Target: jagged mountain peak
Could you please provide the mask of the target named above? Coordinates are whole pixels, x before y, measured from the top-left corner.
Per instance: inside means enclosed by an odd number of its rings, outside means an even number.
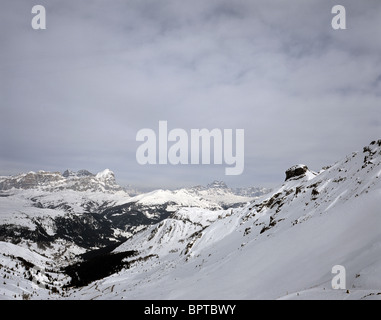
[[[74,178],[83,177],[94,176],[94,174],[89,171],[85,169],[82,169],[76,172],[69,169],[66,169],[62,174],[63,177],[67,178],[76,177]]]
[[[95,177],[100,180],[105,180],[103,181],[110,180],[115,180],[115,176],[114,172],[109,169],[106,169],[102,171],[98,173],[97,173]]]
[[[228,189],[228,187],[225,182],[216,180],[211,183],[207,185],[207,188],[211,188],[209,189],[215,188],[224,189]]]
[[[65,170],[62,174],[63,177],[67,178],[71,177],[76,176],[76,173],[73,171],[69,169]]]

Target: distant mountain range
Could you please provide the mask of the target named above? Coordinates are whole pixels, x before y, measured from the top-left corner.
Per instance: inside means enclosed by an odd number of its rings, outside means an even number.
[[[195,207],[213,210],[219,210],[227,207],[240,206],[252,200],[256,197],[242,196],[230,189],[222,182],[215,182],[205,187],[200,186],[187,189],[171,190],[157,190],[147,193],[140,193],[135,196],[130,196],[128,190],[116,184],[115,175],[110,169],[94,174],[84,169],[77,172],[67,170],[62,173],[41,171],[25,173],[14,176],[0,177],[0,240],[28,246],[34,244],[42,248],[48,248],[54,244],[63,242],[67,249],[62,257],[73,257],[77,253],[106,246],[119,241],[123,241],[145,226],[157,223],[168,217],[182,207]],[[268,192],[267,189],[255,188],[255,195]]]
[[[140,194],[149,193],[131,185],[124,187],[117,184],[115,178],[115,173],[108,169],[101,172],[94,174],[84,169],[76,172],[68,169],[62,173],[42,171],[24,173],[12,176],[0,176],[0,191],[7,191],[13,189],[27,190],[32,189],[51,192],[66,190],[114,193],[119,191],[123,191],[127,193],[132,197]],[[233,195],[251,198],[260,196],[270,191],[270,189],[257,187],[237,188],[229,188],[223,181],[215,181],[205,186],[197,186],[189,188],[182,188],[174,191],[183,190],[187,190],[193,193],[208,191],[215,193],[222,191],[223,194],[230,193]]]

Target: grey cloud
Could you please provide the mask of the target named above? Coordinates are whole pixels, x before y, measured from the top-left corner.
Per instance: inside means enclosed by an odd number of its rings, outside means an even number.
[[[42,169],[48,170],[83,169],[99,171],[107,167],[114,170],[119,182],[143,185],[170,186],[205,183],[216,178],[224,179],[232,185],[269,184],[282,181],[285,168],[303,161],[315,171],[374,139],[379,138],[381,117],[379,111],[380,41],[381,2],[344,0],[348,17],[348,30],[336,32],[330,28],[332,1],[239,0],[235,1],[114,0],[110,1],[40,1],[47,9],[47,31],[34,31],[30,26],[31,2],[25,1],[6,1],[0,13],[1,28],[0,33],[0,116],[0,174]],[[135,136],[139,129],[148,127],[156,130],[159,120],[167,120],[170,128],[220,128],[245,129],[246,169],[242,176],[224,177],[224,166],[139,166],[135,159],[136,143]]]

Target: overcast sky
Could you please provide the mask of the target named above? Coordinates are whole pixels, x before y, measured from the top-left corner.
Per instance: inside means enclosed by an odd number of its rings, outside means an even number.
[[[87,169],[95,173],[106,168],[114,170],[118,183],[150,187],[173,187],[206,184],[214,179],[225,180],[230,186],[271,185],[283,182],[285,169],[301,162],[317,172],[322,166],[331,164],[381,136],[381,1],[283,0],[115,0],[59,1],[2,0],[0,11],[0,176],[33,170],[57,171]],[[225,166],[191,165],[170,165],[140,166],[135,159],[136,149],[141,143],[135,141],[137,131],[143,128],[158,130],[158,120],[167,120],[169,129],[245,129],[245,172],[239,176],[225,176]],[[31,9],[34,4],[44,5],[47,11],[47,30],[33,30]],[[347,30],[333,30],[331,9],[336,4],[344,5],[347,12]]]

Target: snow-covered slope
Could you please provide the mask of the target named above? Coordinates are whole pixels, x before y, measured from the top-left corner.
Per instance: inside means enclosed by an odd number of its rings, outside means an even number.
[[[117,206],[131,197],[116,183],[114,175],[109,169],[95,175],[86,170],[81,170],[77,172],[66,170],[63,174],[41,171],[37,173],[32,172],[16,176],[0,178],[0,240],[16,244],[20,247],[31,250],[36,253],[44,255],[61,263],[72,260],[76,255],[90,249],[104,246],[114,242],[123,240],[131,234],[112,226],[112,223],[100,214],[109,207]]]
[[[184,207],[195,207],[213,210],[218,210],[230,205],[244,204],[254,199],[251,197],[238,196],[234,194],[228,189],[205,189],[201,190],[189,189],[181,189],[173,191],[165,190],[156,190],[149,193],[139,195],[130,199],[129,202],[134,202],[143,206],[153,206],[158,205],[171,204],[167,210],[174,212],[178,209]]]
[[[298,165],[286,170],[286,180],[271,192],[253,200],[242,207],[226,209],[216,207],[212,210],[202,207],[195,207],[189,202],[191,192],[186,190],[174,192],[169,198],[167,191],[158,191],[142,196],[135,197],[135,202],[147,205],[170,205],[171,201],[182,205],[156,224],[147,224],[124,243],[113,249],[112,253],[100,254],[95,261],[88,257],[86,268],[98,268],[111,257],[121,257],[115,270],[92,280],[79,288],[69,288],[63,292],[60,287],[65,283],[71,283],[62,272],[57,274],[58,280],[50,280],[50,285],[56,288],[61,294],[48,295],[50,291],[41,288],[23,276],[23,268],[0,290],[0,296],[9,297],[10,293],[22,298],[22,292],[33,289],[32,299],[48,298],[85,299],[381,299],[381,215],[379,210],[381,195],[381,139],[318,173],[310,171],[306,165]],[[333,290],[331,283],[333,278],[332,267],[341,264],[346,270],[346,290]],[[22,257],[28,257],[28,251],[20,251],[17,245],[5,250],[1,259],[8,264],[17,262],[11,251]],[[105,218],[135,216],[136,212],[125,207],[124,216],[119,211],[126,203],[106,210]],[[44,263],[39,255],[32,260],[41,265],[53,264],[52,271],[57,272],[54,256],[48,257]],[[80,263],[70,268],[72,277],[83,269]],[[2,274],[9,272],[9,266],[0,268]],[[19,288],[15,287],[15,278],[22,282]],[[36,254],[34,247],[24,249]]]
[[[230,208],[236,206],[241,206],[245,203],[251,201],[259,196],[260,196],[271,191],[265,188],[249,187],[251,188],[236,188],[238,189],[229,188],[224,182],[220,181],[214,181],[205,187],[199,186],[187,189],[186,191],[195,196],[199,197],[204,200],[212,202],[218,204],[222,208]]]
[[[32,298],[43,299],[49,298],[56,299],[60,297],[63,293],[61,288],[69,281],[68,277],[60,272],[58,267],[56,261],[41,255],[27,248],[4,242],[0,242],[0,271],[2,282],[0,289],[0,300],[5,299],[19,299],[28,300]]]
[[[242,196],[237,194],[222,182],[215,182],[205,187],[199,186],[191,188],[184,188],[176,190],[157,190],[150,192],[141,194],[127,199],[122,203],[105,210],[102,214],[112,221],[114,225],[127,231],[134,232],[143,225],[149,225],[158,222],[168,217],[182,208],[196,208],[212,210],[221,210],[225,208],[243,206],[258,196]],[[256,188],[256,194],[262,194],[269,190]]]
[[[114,173],[107,169],[95,175],[85,169],[77,172],[67,170],[63,173],[39,171],[8,177],[0,177],[0,241],[6,241],[25,246],[34,246],[36,251],[51,256],[53,252],[49,253],[48,247],[58,243],[73,250],[66,250],[65,258],[69,258],[82,249],[88,250],[108,245],[116,241],[122,241],[145,226],[154,224],[164,219],[182,207],[206,208],[212,210],[218,210],[230,204],[243,205],[253,198],[237,196],[222,183],[199,188],[183,189],[173,191],[165,190],[157,190],[152,192],[131,197],[116,183]]]
[[[381,215],[379,210],[381,195],[381,140],[372,143],[361,152],[354,153],[318,174],[310,171],[306,166],[299,165],[287,170],[286,181],[271,193],[241,208],[213,212],[197,209],[183,209],[157,225],[145,228],[114,251],[139,250],[138,256],[126,259],[130,267],[111,276],[96,282],[96,292],[93,285],[81,288],[71,298],[132,299],[264,299],[291,298],[379,299],[381,294]],[[346,290],[332,290],[332,268],[335,264],[346,267]]]
[[[171,191],[158,190],[131,198],[121,187],[116,184],[114,173],[107,169],[95,175],[85,169],[75,172],[68,170],[62,173],[40,171],[9,177],[0,177],[0,241],[8,242],[15,251],[10,260],[13,264],[17,264],[19,252],[29,250],[31,255],[42,255],[54,261],[56,266],[64,267],[79,260],[78,256],[88,251],[115,245],[131,236],[143,228],[158,223],[183,207],[206,208],[213,210],[220,210],[221,206],[229,203],[242,204],[246,203],[253,198],[236,196],[225,185],[221,187],[214,184],[195,191],[194,188]]]

